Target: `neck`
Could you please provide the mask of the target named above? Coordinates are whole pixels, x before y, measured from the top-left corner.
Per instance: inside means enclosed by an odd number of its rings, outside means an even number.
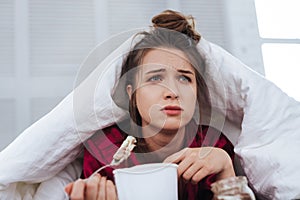
[[[176,130],[161,130],[159,131],[150,126],[148,127],[144,127],[142,132],[145,139],[147,146],[150,151],[155,153],[160,159],[163,159],[172,154],[179,151],[182,147],[184,142],[185,128],[184,126],[183,128]]]

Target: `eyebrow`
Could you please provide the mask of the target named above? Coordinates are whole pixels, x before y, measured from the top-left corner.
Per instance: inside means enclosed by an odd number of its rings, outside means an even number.
[[[165,72],[167,70],[162,68],[161,69],[153,70],[147,72],[146,74],[149,74],[161,72]]]
[[[154,70],[152,70],[145,73],[147,74],[151,74],[160,72],[164,72],[167,70],[163,68],[160,69]],[[178,72],[186,74],[190,74],[194,75],[194,73],[192,72],[193,71],[180,69],[176,71],[178,71]]]
[[[184,70],[181,69],[177,70],[178,72],[186,74],[190,74],[194,75],[194,73],[193,72],[189,70]]]

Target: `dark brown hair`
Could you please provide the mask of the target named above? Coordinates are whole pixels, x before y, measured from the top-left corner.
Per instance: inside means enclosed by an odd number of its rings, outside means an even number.
[[[149,51],[156,48],[166,48],[177,49],[185,53],[191,64],[194,68],[195,72],[197,87],[197,98],[199,110],[198,115],[200,125],[201,109],[202,105],[210,105],[207,86],[203,77],[203,61],[196,47],[201,37],[200,34],[195,31],[194,26],[194,19],[190,16],[187,17],[178,12],[170,10],[166,10],[152,18],[153,28],[148,32],[143,32],[138,34],[138,36],[143,36],[141,40],[135,44],[124,60],[121,73],[121,77],[125,76],[125,84],[123,83],[122,91],[126,91],[127,85],[133,85],[133,91],[129,105],[129,111],[131,119],[139,126],[141,126],[141,118],[136,105],[135,78],[134,78],[136,72],[130,73],[140,65],[145,54]]]
[[[153,27],[158,28],[156,27],[163,28],[164,28],[180,32],[190,37],[191,38],[197,43],[199,42],[201,37],[199,33],[195,30],[195,21],[192,15],[186,16],[182,14],[182,13],[171,10],[166,10],[161,13],[157,15],[152,18]]]

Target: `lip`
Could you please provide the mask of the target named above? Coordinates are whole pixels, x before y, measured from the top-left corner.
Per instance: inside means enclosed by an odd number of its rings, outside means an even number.
[[[165,114],[173,116],[176,115],[180,115],[183,110],[181,107],[177,106],[173,106],[169,105],[171,106],[165,106],[162,110]]]

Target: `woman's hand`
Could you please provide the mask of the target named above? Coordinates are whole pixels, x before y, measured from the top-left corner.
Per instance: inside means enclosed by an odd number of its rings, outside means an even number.
[[[170,162],[178,164],[178,175],[183,177],[184,180],[189,181],[195,184],[201,180],[208,175],[217,174],[217,178],[218,180],[229,177],[235,176],[235,174],[230,156],[224,150],[220,148],[210,147],[202,147],[200,148],[186,148],[166,158],[164,162]]]
[[[103,177],[98,174],[97,174],[92,177],[88,179],[79,179],[76,181],[68,184],[65,188],[66,193],[68,194],[71,200],[113,200],[117,199],[117,195],[116,188],[112,181],[106,179],[106,177]]]

